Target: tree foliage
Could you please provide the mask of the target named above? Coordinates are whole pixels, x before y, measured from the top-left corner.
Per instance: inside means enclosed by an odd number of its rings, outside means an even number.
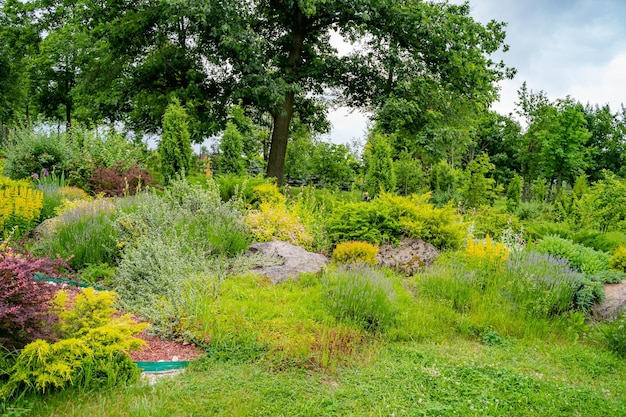
[[[158,149],[161,160],[161,164],[162,174],[166,183],[174,179],[177,174],[189,172],[192,151],[191,146],[187,115],[185,110],[177,99],[173,99],[171,103],[168,107],[163,117],[163,133]]]
[[[365,188],[369,194],[373,197],[382,192],[390,192],[394,191],[396,182],[393,167],[393,163],[391,155],[391,147],[386,136],[379,133],[373,133],[366,146],[365,154],[367,170],[365,176]]]

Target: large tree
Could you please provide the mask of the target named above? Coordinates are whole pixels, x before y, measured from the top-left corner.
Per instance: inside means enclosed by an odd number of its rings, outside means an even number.
[[[376,110],[395,100],[411,103],[416,123],[434,113],[447,121],[464,108],[486,108],[497,97],[497,82],[512,73],[502,64],[489,59],[493,53],[504,47],[504,24],[493,21],[483,25],[470,18],[468,3],[462,5],[416,0],[209,0],[186,2],[167,0],[78,0],[72,1],[38,0],[42,11],[72,9],[72,27],[62,26],[51,28],[67,33],[72,28],[88,33],[89,51],[85,65],[71,66],[70,104],[97,119],[115,120],[121,116],[134,128],[150,132],[159,132],[160,118],[171,96],[178,97],[190,113],[195,141],[224,128],[228,106],[235,103],[271,114],[273,127],[266,174],[282,181],[287,144],[294,115],[302,122],[320,120],[319,114],[324,112],[323,99],[332,96],[337,103]],[[335,35],[351,45],[349,52],[340,52],[330,40]],[[71,49],[58,56],[76,57]],[[51,31],[39,32],[51,37]]]
[[[367,0],[256,0],[221,3],[223,22],[218,31],[213,26],[201,33],[200,42],[213,48],[227,62],[238,83],[236,90],[245,102],[264,108],[273,115],[273,128],[267,174],[282,180],[291,119],[299,98],[331,92],[346,105],[378,109],[392,97],[427,98],[419,101],[421,118],[428,110],[428,98],[449,102],[455,100],[487,106],[496,98],[496,83],[509,73],[503,64],[491,61],[488,56],[504,46],[503,24],[493,21],[483,26],[469,17],[469,4],[457,5],[410,0],[385,0],[374,2]],[[333,33],[352,43],[352,51],[343,55],[330,43]]]

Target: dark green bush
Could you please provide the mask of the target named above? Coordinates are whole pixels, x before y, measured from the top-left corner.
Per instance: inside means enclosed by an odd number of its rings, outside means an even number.
[[[75,157],[76,151],[76,147],[69,137],[65,134],[35,132],[31,130],[22,130],[14,133],[13,143],[6,148],[6,161],[4,170],[4,174],[9,177],[15,179],[28,178],[34,173],[39,174],[44,170],[50,173],[55,173],[59,174],[67,170]]]

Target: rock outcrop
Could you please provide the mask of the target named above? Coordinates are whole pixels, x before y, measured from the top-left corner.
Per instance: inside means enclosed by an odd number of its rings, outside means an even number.
[[[604,284],[605,296],[603,302],[594,306],[592,312],[594,316],[599,319],[615,319],[620,313],[620,312],[626,308],[626,281],[622,281],[621,283],[615,284]]]
[[[327,265],[328,259],[323,255],[315,253],[309,252],[302,248],[286,242],[277,241],[254,243],[250,245],[248,252],[254,254],[261,254],[266,257],[271,258],[278,258],[280,265],[276,265],[253,268],[251,272],[267,277],[274,283],[279,283],[290,278],[296,278],[302,273],[318,273]]]
[[[439,254],[439,251],[432,245],[420,239],[403,239],[398,246],[388,245],[380,245],[377,257],[378,262],[380,266],[388,267],[408,275],[412,275],[418,272],[424,267],[432,264]]]

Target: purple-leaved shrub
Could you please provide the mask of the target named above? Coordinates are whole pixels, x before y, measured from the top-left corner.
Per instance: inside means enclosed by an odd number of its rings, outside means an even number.
[[[49,303],[55,292],[54,287],[44,282],[34,280],[35,274],[43,274],[47,276],[56,277],[60,275],[60,270],[67,267],[66,261],[59,259],[38,258],[9,248],[0,249],[0,344],[10,349],[18,349],[36,339],[49,337],[52,323],[56,320],[56,316],[49,311]]]

